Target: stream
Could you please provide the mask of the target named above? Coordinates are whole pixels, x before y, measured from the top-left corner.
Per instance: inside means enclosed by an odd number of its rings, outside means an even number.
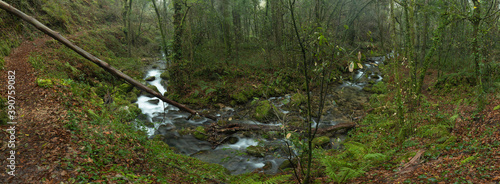
[[[186,129],[194,129],[199,126],[211,124],[215,121],[202,117],[186,120],[191,114],[181,111],[176,107],[162,101],[155,97],[143,93],[138,98],[137,103],[142,112],[137,119],[139,128],[146,130],[148,137],[162,136],[162,140],[177,152],[194,157],[206,162],[219,164],[225,167],[233,174],[239,174],[257,171],[269,174],[274,174],[280,171],[280,167],[288,157],[285,141],[272,135],[277,133],[268,132],[264,135],[256,135],[249,132],[240,132],[235,134],[214,149],[209,142],[200,140],[189,134],[181,133]],[[363,65],[363,69],[359,69],[352,73],[351,80],[344,80],[342,84],[333,87],[326,99],[325,112],[319,126],[329,126],[341,123],[352,122],[356,117],[363,113],[363,104],[368,102],[369,93],[361,90],[367,86],[383,80],[378,66],[383,64],[385,56],[369,58]],[[231,123],[252,124],[263,124],[251,119],[245,109],[249,107],[225,107],[211,112],[219,117],[230,118]],[[146,73],[143,79],[148,79],[147,83],[156,86],[161,94],[166,93],[166,82],[159,77],[167,65],[166,60],[158,60],[145,69]],[[282,107],[285,101],[290,100],[290,95],[280,96],[267,99],[289,118],[299,120],[303,119],[298,112]],[[329,148],[337,148],[346,135],[342,134],[337,134],[329,139],[332,144]],[[271,122],[265,124],[279,126],[279,122]],[[264,149],[260,152],[250,151],[250,149],[256,150]]]

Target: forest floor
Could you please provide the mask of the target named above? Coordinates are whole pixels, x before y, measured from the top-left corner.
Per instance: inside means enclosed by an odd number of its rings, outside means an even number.
[[[474,87],[466,85],[453,86],[440,89],[432,87],[437,81],[437,71],[431,70],[426,77],[424,84],[423,96],[427,105],[421,104],[413,109],[413,115],[424,117],[414,122],[413,127],[417,130],[423,126],[434,123],[445,123],[450,115],[452,127],[448,129],[451,133],[447,140],[437,141],[431,137],[423,137],[415,136],[411,138],[416,144],[408,146],[399,146],[400,151],[415,154],[400,162],[398,168],[380,166],[372,169],[359,178],[349,181],[351,183],[500,183],[500,111],[498,107],[500,103],[500,93],[485,94],[486,104],[483,110],[479,112],[475,112],[477,105],[474,101]],[[388,99],[393,98],[390,94]]]
[[[454,119],[455,126],[451,130],[451,136],[456,138],[452,143],[441,149],[435,154],[419,154],[439,146],[424,137],[414,139],[421,144],[403,148],[408,152],[416,152],[415,156],[410,157],[400,163],[400,167],[379,167],[369,170],[363,177],[348,181],[354,183],[413,183],[417,182],[430,183],[468,182],[477,183],[500,183],[500,130],[500,110],[494,110],[500,103],[500,95],[496,94],[490,94],[485,97],[488,103],[480,113],[474,113],[475,105],[471,103],[453,103],[460,99],[471,99],[471,90],[463,86],[455,86],[445,90],[432,89],[424,91],[427,103],[433,105],[413,109],[415,114],[441,113],[446,114],[458,114]],[[84,151],[81,142],[95,142],[91,137],[75,134],[66,128],[64,119],[69,118],[68,109],[63,105],[68,99],[60,94],[66,94],[63,88],[56,87],[50,88],[44,88],[37,85],[37,73],[28,62],[28,58],[31,52],[41,52],[45,47],[45,43],[52,38],[43,37],[30,41],[25,41],[6,58],[5,71],[0,74],[1,93],[7,95],[7,85],[8,71],[15,71],[15,91],[16,111],[18,115],[15,135],[16,151],[15,158],[17,163],[15,172],[16,176],[9,176],[6,171],[0,173],[0,183],[31,183],[35,182],[56,183],[76,178],[80,175],[96,175],[82,168],[82,163],[93,164],[94,160],[80,156]],[[142,160],[140,153],[122,163],[115,164],[127,166],[133,163],[136,176],[154,174],[158,171],[153,171],[149,162]],[[170,182],[181,183],[194,180],[186,177],[192,177],[194,173],[186,174],[185,169],[173,169],[168,175]],[[8,139],[3,139],[0,146],[2,166],[8,165],[6,158],[10,157],[8,145]],[[111,178],[117,180],[126,180],[122,173],[109,169],[100,172],[101,178]],[[204,182],[215,183],[222,181],[220,177],[211,175],[207,177],[199,173]],[[436,82],[435,72],[427,78],[425,89]],[[10,136],[8,131],[0,131],[2,137],[6,138]],[[6,130],[12,126],[2,124],[1,129]],[[139,153],[149,151],[141,146]],[[439,121],[439,119],[431,119],[430,121]],[[424,119],[421,123],[428,123]],[[389,94],[387,98],[394,97]],[[418,128],[420,124],[413,125]],[[98,182],[103,180],[93,180]]]

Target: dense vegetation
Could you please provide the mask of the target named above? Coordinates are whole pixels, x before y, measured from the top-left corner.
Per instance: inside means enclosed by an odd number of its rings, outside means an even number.
[[[151,183],[184,182],[188,183],[217,182],[319,183],[334,182],[476,182],[497,181],[500,171],[492,158],[498,158],[500,142],[498,133],[500,90],[500,67],[499,2],[495,0],[461,0],[457,1],[421,0],[180,0],[165,1],[131,0],[79,0],[68,2],[57,0],[39,1],[18,1],[9,3],[64,35],[81,47],[138,80],[142,80],[143,74],[138,70],[163,53],[169,61],[169,70],[161,76],[169,80],[168,97],[195,108],[213,108],[217,104],[235,106],[258,102],[257,108],[272,110],[266,98],[293,93],[290,108],[300,109],[304,119],[295,126],[311,127],[312,120],[319,120],[330,87],[351,78],[349,72],[360,68],[367,58],[373,56],[389,56],[381,68],[384,80],[364,90],[372,94],[365,108],[367,112],[357,123],[357,127],[349,132],[345,142],[327,144],[342,144],[341,149],[321,149],[320,138],[314,138],[314,131],[306,128],[301,132],[285,132],[282,137],[297,145],[303,145],[297,155],[289,154],[292,167],[284,170],[283,174],[269,176],[253,173],[231,177],[220,165],[207,164],[186,156],[176,154],[169,146],[156,139],[149,140],[131,123],[141,112],[134,103],[141,92],[106,72],[53,40],[43,41],[43,50],[30,53],[28,61],[36,72],[36,85],[61,96],[61,108],[65,109],[58,123],[71,132],[71,143],[83,148],[78,155],[65,158],[55,166],[78,173],[64,176],[64,182],[124,182]],[[0,67],[4,68],[6,57],[25,40],[38,40],[42,35],[37,29],[0,10]],[[405,172],[404,163],[416,164],[412,158],[421,159],[420,169]],[[292,120],[280,117],[283,124],[291,124]]]

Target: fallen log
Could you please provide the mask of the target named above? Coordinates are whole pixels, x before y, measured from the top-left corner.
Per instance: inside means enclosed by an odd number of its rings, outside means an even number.
[[[212,116],[200,113],[185,106],[181,104],[166,98],[161,94],[149,88],[145,85],[139,82],[127,75],[116,69],[110,65],[77,46],[62,36],[57,32],[52,30],[32,17],[27,15],[24,13],[1,0],[0,1],[0,7],[10,13],[24,20],[33,25],[38,29],[60,42],[76,52],[80,55],[96,64],[110,73],[124,80],[138,88],[157,97],[163,101],[175,106],[184,111],[188,112],[193,115],[200,115],[206,117],[215,121],[217,119]]]
[[[232,123],[225,126],[218,126],[214,124],[214,125],[210,127],[211,131],[221,134],[221,133],[226,134],[231,134],[240,131],[280,131],[284,129],[285,128],[281,126],[269,125],[262,125],[246,124],[242,124]],[[324,134],[336,131],[343,129],[348,129],[356,127],[358,125],[355,123],[352,122],[348,123],[343,123],[323,128],[318,128],[317,134]],[[289,131],[302,131],[305,129],[302,127],[296,127],[291,126],[287,127],[288,132]]]

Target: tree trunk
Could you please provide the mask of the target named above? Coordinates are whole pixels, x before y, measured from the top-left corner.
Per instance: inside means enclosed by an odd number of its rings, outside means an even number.
[[[475,68],[475,74],[477,78],[476,86],[477,85],[481,84],[481,79],[479,71],[479,46],[478,42],[479,36],[479,29],[481,21],[481,16],[480,18],[481,12],[481,5],[479,1],[480,0],[472,0],[473,4],[474,4],[472,17],[469,19],[471,22],[473,27],[472,38],[472,50],[473,60]]]
[[[232,56],[232,44],[231,27],[229,5],[229,1],[227,0],[222,0],[221,5],[221,10],[223,15],[222,19],[223,33],[224,34],[223,36],[225,45],[226,55],[226,64],[230,64],[228,62],[230,57]]]
[[[173,0],[174,6],[174,17],[173,15],[174,33],[173,53],[172,62],[175,63],[179,63],[182,59],[182,39],[181,41],[182,35],[182,8],[180,0]]]
[[[160,31],[162,39],[162,45],[163,51],[165,55],[168,55],[168,52],[166,38],[164,30],[160,13],[158,8],[156,4],[156,0],[152,0],[152,2],[154,6],[155,11],[158,19],[158,24]]]
[[[17,16],[33,25],[38,29],[55,39],[62,43],[82,56],[87,59],[93,62],[105,70],[114,75],[125,80],[126,81],[140,89],[153,95],[157,97],[166,102],[194,115],[198,114],[204,116],[213,120],[217,120],[214,117],[197,112],[183,105],[171,100],[166,98],[159,93],[149,88],[143,84],[135,80],[129,76],[116,69],[108,64],[77,46],[56,32],[47,27],[35,19],[27,15],[13,7],[1,0],[0,1],[0,7],[10,13]]]

